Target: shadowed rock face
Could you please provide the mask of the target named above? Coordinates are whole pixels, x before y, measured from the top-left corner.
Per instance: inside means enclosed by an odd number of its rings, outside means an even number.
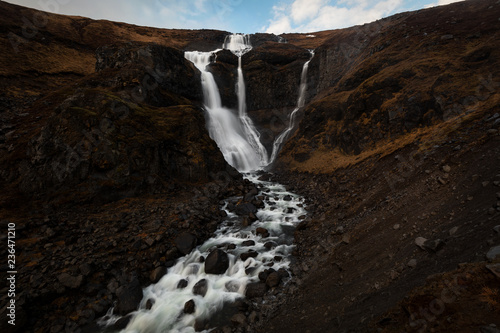
[[[227,165],[216,145],[209,137],[204,124],[203,111],[193,103],[200,100],[202,96],[199,73],[184,57],[182,52],[171,48],[152,44],[129,44],[100,48],[97,52],[97,73],[46,97],[42,104],[55,110],[46,123],[27,145],[27,158],[21,160],[18,166],[12,165],[12,174],[21,180],[20,186],[24,192],[35,194],[45,192],[53,193],[57,196],[69,189],[79,189],[71,194],[105,201],[114,200],[139,193],[172,189],[175,183],[206,181],[211,179],[210,174],[225,170]]]

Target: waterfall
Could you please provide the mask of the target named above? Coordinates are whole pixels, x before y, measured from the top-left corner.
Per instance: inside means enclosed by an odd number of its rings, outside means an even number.
[[[287,137],[295,125],[295,116],[298,111],[304,106],[305,102],[305,94],[307,87],[307,75],[308,67],[310,62],[314,56],[314,51],[310,50],[311,54],[311,58],[306,62],[304,63],[301,75],[297,105],[295,109],[291,113],[289,117],[289,124],[287,128],[276,138],[273,144],[273,149],[269,163],[274,162],[282,146],[284,141]]]
[[[267,151],[260,141],[260,134],[254,125],[247,113],[246,100],[246,89],[242,67],[242,56],[253,48],[250,43],[250,39],[248,35],[234,34],[226,36],[223,46],[224,48],[229,50],[238,57],[238,67],[237,71],[238,77],[236,88],[238,100],[238,114],[247,138],[248,138],[249,143],[254,149],[260,160],[260,167],[266,166],[269,164]]]
[[[227,36],[222,47],[229,50],[238,57],[238,78],[236,86],[238,101],[238,112],[236,116],[232,110],[222,106],[221,99],[218,87],[212,75],[207,68],[218,50],[210,52],[185,52],[185,57],[196,65],[201,73],[205,108],[207,112],[207,126],[210,136],[217,144],[227,162],[241,172],[255,171],[261,169],[269,164],[268,154],[260,139],[260,134],[247,114],[246,99],[246,90],[242,68],[242,55],[252,49],[248,35],[235,34]]]
[[[207,66],[215,56],[216,51],[210,52],[203,52],[194,51],[185,53],[185,57],[192,62],[200,70],[204,97],[204,102],[207,115],[207,126],[210,136],[217,144],[227,162],[241,172],[247,172],[261,169],[262,163],[261,158],[251,143],[252,139],[249,135],[241,120],[241,117],[237,117],[231,110],[222,106],[219,90],[212,74],[207,70]]]

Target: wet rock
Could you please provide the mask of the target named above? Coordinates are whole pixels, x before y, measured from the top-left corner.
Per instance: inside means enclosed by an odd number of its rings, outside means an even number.
[[[243,261],[247,261],[246,260],[251,257],[254,258],[258,256],[258,253],[255,251],[252,250],[245,253],[243,253],[240,255],[240,259]]]
[[[177,287],[177,289],[183,289],[187,287],[188,285],[188,281],[184,279],[182,279],[178,282]]]
[[[272,241],[268,241],[270,242],[266,242],[264,245],[264,247],[268,250],[270,250],[276,247],[277,245],[278,247],[278,244]]]
[[[270,235],[267,229],[260,227],[256,229],[256,235],[263,237],[261,238],[266,238],[270,236]]]
[[[190,233],[186,232],[184,232],[176,237],[174,240],[174,243],[176,247],[179,251],[180,252],[185,255],[189,254],[196,246],[197,240],[196,236]]]
[[[119,331],[125,329],[131,320],[133,316],[131,315],[126,315],[118,320],[115,324],[113,324],[112,328]]]
[[[289,195],[287,195],[282,199],[285,201],[291,201],[292,199],[293,198]]]
[[[184,313],[189,314],[191,314],[195,312],[195,303],[193,299],[192,299],[188,301],[187,301],[184,306]]]
[[[206,279],[202,279],[196,283],[193,287],[192,291],[194,295],[199,295],[203,297],[205,296],[207,291],[208,291],[208,283]]]
[[[83,276],[81,275],[75,276],[77,277],[72,276],[67,273],[62,273],[57,277],[60,283],[64,286],[73,289],[79,288],[82,284],[83,280]]]
[[[250,299],[253,298],[260,297],[264,296],[267,291],[268,287],[265,283],[251,283],[247,285],[247,288],[245,293],[246,297]]]
[[[116,293],[117,297],[117,304],[116,309],[118,314],[124,315],[133,311],[136,310],[139,304],[143,297],[142,287],[141,286],[138,279],[135,277],[133,277],[130,282],[126,285],[118,288]]]
[[[491,262],[499,261],[500,259],[500,245],[490,248],[490,249],[486,255],[486,258]]]
[[[242,244],[241,245],[246,247],[250,246],[254,246],[255,245],[255,241],[251,240],[249,240],[242,242]]]
[[[235,213],[240,216],[247,216],[251,214],[255,214],[257,211],[257,209],[253,204],[249,203],[241,203],[237,205],[235,209]]]
[[[204,264],[205,266],[205,272],[208,274],[221,274],[225,273],[229,266],[229,258],[227,254],[223,250],[217,249],[211,252],[207,257]]]

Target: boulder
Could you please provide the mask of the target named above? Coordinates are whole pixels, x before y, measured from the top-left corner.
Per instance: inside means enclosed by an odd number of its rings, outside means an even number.
[[[225,273],[229,266],[229,258],[226,252],[220,249],[216,249],[211,252],[207,257],[204,264],[205,266],[205,272],[208,274],[221,274]]]
[[[124,315],[136,310],[139,304],[143,297],[142,287],[141,286],[138,279],[134,276],[127,285],[119,287],[116,292],[117,297],[117,301],[116,310],[119,315]]]
[[[268,289],[267,285],[264,283],[257,282],[259,283],[252,283],[248,284],[246,290],[245,294],[247,298],[252,299],[250,298],[262,297],[264,296]]]
[[[174,243],[176,247],[183,255],[187,255],[188,254],[195,248],[197,243],[197,239],[196,236],[188,232],[183,232],[174,239]]]
[[[206,279],[201,279],[194,285],[192,291],[194,295],[199,295],[203,297],[205,296],[208,290],[208,283]]]
[[[195,303],[193,299],[192,299],[188,301],[187,301],[184,306],[184,313],[189,314],[191,314],[195,312]]]

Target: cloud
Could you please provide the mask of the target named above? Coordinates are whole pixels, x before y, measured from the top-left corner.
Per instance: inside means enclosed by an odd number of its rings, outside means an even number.
[[[382,0],[378,1],[360,0],[340,0],[335,3],[331,0],[295,0],[290,4],[281,6],[278,10],[274,10],[274,15],[273,19],[269,21],[269,25],[264,29],[266,32],[278,34],[286,32],[310,32],[340,28],[371,22],[394,13],[399,9],[402,8],[403,0]],[[442,1],[450,1],[448,0],[439,0]]]
[[[428,8],[437,6],[446,5],[457,2],[464,1],[462,0],[440,0],[436,3],[434,3],[426,5],[425,8]]]

